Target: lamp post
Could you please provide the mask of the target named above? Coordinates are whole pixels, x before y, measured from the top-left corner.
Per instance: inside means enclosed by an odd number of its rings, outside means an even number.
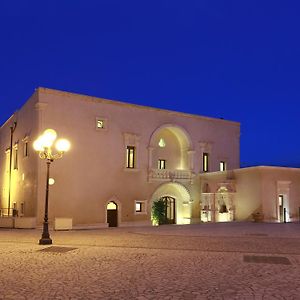
[[[64,153],[70,149],[70,144],[68,140],[64,139],[58,139],[55,144],[56,151],[54,154],[52,151],[52,147],[57,137],[56,131],[52,129],[47,129],[38,139],[34,141],[33,146],[35,150],[39,153],[39,158],[46,160],[47,169],[46,184],[45,208],[42,236],[38,243],[41,245],[53,244],[49,234],[48,223],[48,206],[49,184],[49,180],[50,166],[53,161],[62,157]]]

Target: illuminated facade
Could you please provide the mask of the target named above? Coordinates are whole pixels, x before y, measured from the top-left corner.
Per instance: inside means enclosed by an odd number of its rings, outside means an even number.
[[[36,218],[38,226],[42,223],[44,207],[46,167],[33,150],[32,143],[45,129],[52,128],[71,142],[71,150],[60,160],[53,163],[50,176],[54,182],[50,189],[49,212],[50,225],[61,221],[72,222],[74,227],[92,227],[150,225],[153,202],[162,198],[167,204],[168,223],[183,224],[216,221],[249,220],[254,212],[260,211],[270,220],[280,219],[285,205],[278,204],[290,202],[300,191],[295,189],[294,180],[299,178],[299,170],[287,169],[287,176],[281,176],[281,171],[271,172],[276,178],[267,177],[266,182],[273,182],[277,192],[273,203],[259,191],[255,196],[254,189],[264,190],[265,183],[255,172],[262,173],[262,169],[239,169],[239,148],[240,124],[235,122],[146,107],[43,88],[38,88],[22,108],[3,124],[0,130],[0,195],[2,219],[7,219],[9,206],[11,214],[18,214],[14,221]],[[284,213],[294,216],[296,208],[300,206],[296,202]],[[10,129],[16,123],[14,131]],[[244,176],[251,176],[243,181]]]

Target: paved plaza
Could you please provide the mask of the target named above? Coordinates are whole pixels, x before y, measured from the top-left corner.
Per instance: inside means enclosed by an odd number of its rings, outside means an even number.
[[[300,299],[300,224],[229,223],[182,225],[165,225],[158,227],[112,228],[95,230],[51,231],[53,245],[48,246],[37,245],[41,234],[41,230],[22,230],[0,229],[0,299],[153,299]]]

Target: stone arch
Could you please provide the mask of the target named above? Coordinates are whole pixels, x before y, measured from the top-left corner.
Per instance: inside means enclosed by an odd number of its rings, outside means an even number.
[[[154,147],[154,138],[157,133],[164,129],[168,129],[172,131],[177,137],[180,137],[180,139],[182,142],[183,143],[182,146],[186,147],[187,150],[192,150],[193,148],[192,140],[191,140],[190,136],[186,130],[182,127],[176,124],[169,123],[160,126],[153,132],[150,138],[149,145],[149,147]]]
[[[164,124],[156,129],[152,134],[149,141],[149,169],[156,168],[156,162],[160,156],[167,156],[169,160],[169,166],[167,165],[167,169],[181,170],[186,169],[193,169],[193,154],[194,154],[192,141],[187,131],[183,128],[175,124]],[[159,142],[162,138],[167,140],[165,147],[160,147]]]
[[[156,201],[162,197],[169,196],[176,199],[176,224],[190,224],[191,219],[192,199],[189,190],[182,184],[175,182],[170,182],[166,183],[160,185],[154,192],[151,197],[151,203],[150,207],[152,207],[153,202]]]

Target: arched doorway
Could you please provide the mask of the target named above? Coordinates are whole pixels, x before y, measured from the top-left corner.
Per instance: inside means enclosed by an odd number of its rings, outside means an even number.
[[[179,183],[171,182],[160,185],[152,195],[151,198],[151,203],[152,203],[151,207],[153,207],[153,203],[159,200],[164,200],[167,205],[165,212],[167,216],[168,222],[170,224],[190,224],[192,215],[192,201],[189,192],[185,186]]]
[[[176,224],[176,201],[174,197],[169,196],[165,196],[160,199],[165,203],[165,224]]]
[[[109,227],[117,227],[118,225],[118,205],[113,201],[112,201],[108,203],[106,208],[107,210],[107,222]]]

